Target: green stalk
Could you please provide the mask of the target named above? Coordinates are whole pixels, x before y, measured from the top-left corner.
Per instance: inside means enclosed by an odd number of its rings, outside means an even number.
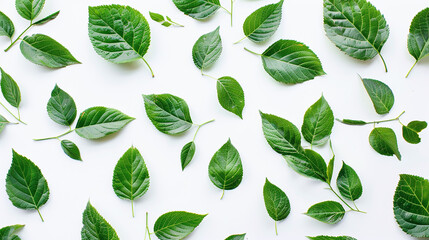
[[[42,221],[43,223],[44,221],[44,220],[38,208],[36,208],[37,211]]]
[[[275,229],[276,235],[278,235],[277,222],[276,220],[275,222]]]
[[[385,61],[382,55],[379,53],[379,55],[384,65],[385,71],[386,72],[388,72],[387,66]]]
[[[230,13],[231,19],[231,28],[233,25],[233,6],[234,2],[233,4],[234,0],[231,0],[231,15]]]
[[[194,135],[193,140],[194,142],[195,140],[195,139],[197,135],[197,134],[202,126],[203,126],[214,121],[215,121],[215,119],[211,119],[213,120],[210,120],[202,124],[198,125],[198,127]]]
[[[416,62],[412,65],[411,69],[410,69],[405,77],[406,79],[408,77],[410,73],[416,65],[418,61],[414,61]]]
[[[70,133],[74,131],[74,129],[70,130],[64,133],[57,136],[44,138],[38,139],[32,139],[35,141],[41,141],[53,139],[57,139]]]
[[[244,48],[245,50],[253,54],[260,56],[262,56],[262,54],[257,53],[250,50],[245,47]]]
[[[20,117],[15,116],[4,104],[0,102],[0,105],[3,106],[4,109],[18,121],[23,124],[26,125],[27,125],[25,122],[21,121]],[[19,111],[18,109],[18,113],[19,115]]]
[[[132,215],[133,219],[135,217],[134,210],[134,202],[132,199],[131,201]]]
[[[377,124],[387,122],[398,121],[401,116],[406,112],[404,111],[397,117],[392,119],[377,121],[367,122],[367,124]]]
[[[32,21],[29,26],[13,41],[4,51],[6,52],[19,40],[22,35],[30,29],[33,25]]]
[[[151,67],[147,61],[142,57],[142,59],[145,63],[149,69],[151,73],[152,77],[154,77],[154,73]]]
[[[220,200],[222,200],[224,196],[225,190],[226,189],[223,189],[222,194]]]

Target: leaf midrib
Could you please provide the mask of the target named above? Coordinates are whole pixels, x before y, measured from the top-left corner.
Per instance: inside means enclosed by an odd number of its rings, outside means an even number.
[[[25,173],[21,167],[21,165],[16,166],[18,167],[22,175],[23,177],[24,175],[23,179],[25,183],[25,185],[33,202],[35,208],[37,211],[39,207],[35,201],[34,196],[25,177]],[[31,167],[28,168],[31,170]]]
[[[180,222],[178,222],[174,224],[165,226],[166,227],[161,228],[156,231],[153,232],[156,233],[164,230],[167,229],[174,227],[178,225],[188,223],[199,219],[191,219],[186,221]]]
[[[278,4],[280,3],[275,3],[271,5],[276,5],[276,6],[273,11],[272,10],[268,17],[264,19],[261,23],[262,24],[260,24],[256,27],[255,28],[252,32],[245,36],[248,37],[257,31],[266,21],[273,13],[276,9],[277,11]],[[269,6],[264,6],[267,7]],[[260,9],[256,10],[257,11]]]
[[[175,118],[176,119],[177,119],[184,122],[188,123],[192,125],[193,123],[186,120],[182,119],[177,116],[176,116],[171,113],[167,111],[163,108],[156,104],[156,102],[149,99],[150,98],[144,98],[146,99],[152,103],[157,107],[162,110],[162,111]]]

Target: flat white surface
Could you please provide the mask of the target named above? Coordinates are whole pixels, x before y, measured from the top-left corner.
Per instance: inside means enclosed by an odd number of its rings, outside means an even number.
[[[224,239],[231,234],[247,233],[247,239],[306,239],[305,236],[326,235],[350,235],[360,240],[377,239],[402,240],[411,238],[401,231],[394,219],[392,207],[394,191],[401,173],[413,174],[428,178],[428,155],[429,131],[425,130],[421,135],[423,141],[418,145],[407,144],[402,138],[399,123],[383,124],[395,130],[403,160],[379,155],[369,146],[368,139],[372,126],[353,127],[335,123],[332,139],[337,157],[335,172],[336,177],[343,159],[356,170],[362,181],[365,191],[356,204],[368,214],[348,213],[339,224],[332,226],[317,221],[302,214],[313,204],[327,200],[337,200],[323,183],[301,176],[290,169],[281,156],[270,148],[263,136],[258,110],[278,115],[289,120],[300,128],[305,110],[323,94],[330,104],[336,117],[372,120],[393,118],[406,109],[402,120],[406,123],[413,120],[429,120],[427,104],[429,100],[428,59],[418,64],[408,79],[403,78],[415,60],[407,52],[406,41],[410,22],[415,14],[426,7],[428,3],[419,0],[399,1],[372,0],[373,4],[384,14],[390,27],[390,36],[382,51],[390,72],[385,73],[379,56],[368,62],[354,60],[337,49],[324,35],[322,16],[323,0],[288,0],[284,2],[282,23],[274,36],[264,43],[256,44],[246,40],[236,45],[231,44],[242,37],[242,23],[249,14],[258,8],[274,1],[237,0],[235,6],[234,25],[231,29],[229,15],[221,9],[207,21],[197,21],[181,13],[170,0],[146,1],[47,1],[41,17],[61,9],[57,19],[45,25],[32,28],[28,34],[43,33],[54,38],[68,48],[75,57],[83,63],[56,70],[51,70],[31,63],[22,56],[18,44],[7,53],[0,52],[0,66],[18,82],[22,92],[22,118],[30,124],[8,126],[0,136],[0,180],[4,181],[11,162],[12,148],[37,164],[48,181],[51,193],[49,201],[40,209],[46,221],[42,223],[35,211],[25,211],[14,207],[8,199],[4,182],[0,184],[0,226],[15,224],[27,224],[20,236],[24,239],[80,239],[82,213],[89,199],[98,210],[113,226],[122,240],[144,239],[145,211],[149,212],[151,230],[157,217],[168,211],[179,210],[209,214],[188,239]],[[152,79],[143,61],[127,65],[117,65],[107,62],[95,53],[87,35],[87,5],[116,3],[129,4],[143,13],[148,20],[152,31],[151,47],[145,57],[154,69],[156,77]],[[45,106],[56,83],[75,99],[79,113],[89,107],[101,105],[118,109],[136,119],[119,133],[98,142],[82,139],[74,133],[66,137],[79,145],[84,162],[73,161],[63,153],[58,141],[33,142],[33,138],[57,135],[68,130],[50,120]],[[244,46],[261,53],[271,44],[281,38],[298,40],[308,45],[320,58],[327,75],[299,85],[289,86],[277,82],[264,71],[260,58],[243,50]],[[181,136],[173,137],[158,132],[146,116],[141,94],[170,93],[184,98],[188,103],[194,123],[201,123],[214,118],[215,122],[202,128],[196,139],[197,150],[193,162],[182,173],[179,156],[182,146],[191,140],[195,129]],[[217,77],[231,75],[240,82],[245,92],[246,102],[243,120],[222,109],[217,100],[215,81],[201,76],[199,71],[193,64],[191,54],[192,46],[199,36],[213,30],[220,25],[224,49],[219,60],[207,73]],[[149,169],[151,180],[149,191],[135,203],[136,217],[132,219],[129,201],[119,199],[112,190],[111,181],[116,162],[132,144],[141,151]],[[207,167],[212,156],[229,138],[240,153],[244,167],[244,179],[237,189],[226,192],[223,200],[219,200],[222,192],[209,181]],[[288,218],[278,224],[279,236],[275,237],[274,224],[266,212],[262,195],[262,188],[266,177],[285,191],[290,199],[292,210]],[[376,113],[357,75],[382,80],[392,88],[396,99],[395,104],[389,115],[380,118]],[[12,1],[1,1],[0,7],[15,23],[18,35],[29,23],[17,14]],[[185,25],[185,28],[165,28],[149,19],[148,10],[169,15],[174,20]],[[328,146],[315,149],[327,159],[331,158]],[[8,47],[8,39],[0,38],[1,49]],[[4,110],[0,108],[0,114],[13,120]],[[229,1],[223,0],[222,4],[229,9]]]

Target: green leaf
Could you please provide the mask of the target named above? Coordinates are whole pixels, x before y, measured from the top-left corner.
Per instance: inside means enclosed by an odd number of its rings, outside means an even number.
[[[336,237],[330,236],[317,236],[315,237],[307,237],[308,239],[315,240],[357,240],[357,239],[352,237],[346,236],[340,236]]]
[[[9,104],[16,108],[18,108],[20,104],[21,100],[21,95],[20,90],[17,84],[10,75],[9,75],[1,68],[0,67],[1,75],[1,79],[0,83],[2,94]]]
[[[403,125],[402,130],[403,138],[408,142],[412,144],[416,144],[420,143],[421,140],[418,133],[419,133],[427,127],[427,122],[423,121],[411,121],[407,126]]]
[[[157,219],[154,226],[154,232],[157,237],[161,240],[179,240],[184,238],[193,232],[194,230],[202,221],[207,215],[202,215],[181,211],[176,211],[170,212],[164,214]]]
[[[114,170],[113,179],[113,188],[117,196],[122,199],[128,199],[132,201],[132,205],[134,200],[139,198],[143,196],[147,191],[150,184],[150,180],[149,173],[143,158],[137,148],[131,146],[124,154],[119,160]],[[134,209],[133,211],[133,217],[134,215]]]
[[[301,129],[304,139],[312,145],[321,145],[325,143],[329,139],[334,123],[334,116],[332,111],[328,103],[323,96],[307,110],[304,116],[303,124]]]
[[[243,30],[246,37],[255,42],[261,42],[266,40],[272,36],[278,28],[280,24],[282,16],[282,12],[283,0],[281,0],[277,3],[267,5],[258,9],[248,16],[244,22],[243,26]]]
[[[262,128],[266,139],[269,145],[278,153],[283,155],[287,155],[297,153],[301,147],[301,136],[299,131],[294,124],[282,118],[272,115],[267,114],[260,112],[261,117],[262,121]]]
[[[172,24],[168,22],[164,22],[160,25],[167,27],[171,26]]]
[[[288,155],[284,155],[284,157],[291,168],[298,173],[308,177],[314,178],[322,181],[327,183],[328,178],[327,171],[327,167],[326,163],[321,155],[314,151],[310,149],[304,149],[306,150],[301,149],[296,153]]]
[[[11,39],[15,31],[15,28],[13,23],[7,15],[0,11],[0,36],[6,36],[10,38]]]
[[[5,126],[10,123],[8,120],[1,115],[0,116],[0,133],[4,130]]]
[[[219,0],[173,0],[173,2],[179,10],[183,12],[185,14],[195,19],[199,20],[207,18],[216,12],[221,6]]]
[[[263,190],[264,200],[266,209],[271,218],[275,221],[280,221],[286,218],[289,214],[291,209],[289,200],[287,196],[281,189],[274,185],[267,179],[266,180]]]
[[[374,58],[378,53],[382,59],[380,52],[389,35],[389,28],[384,17],[371,3],[364,0],[324,0],[324,26],[327,37],[341,50],[350,56],[357,59],[364,60],[368,60]],[[387,68],[385,64],[386,72]]]
[[[181,153],[181,160],[182,172],[185,168],[191,161],[192,160],[195,153],[195,149],[196,147],[194,142],[193,141],[188,143],[182,148]]]
[[[51,93],[51,97],[48,102],[47,107],[47,111],[50,118],[55,122],[62,125],[69,126],[73,123],[75,119],[77,114],[76,105],[72,97],[67,93],[58,87],[56,84]]]
[[[339,121],[344,124],[351,125],[365,125],[369,123],[366,122],[361,120],[345,119],[336,119]]]
[[[0,239],[3,240],[21,240],[21,238],[15,234],[19,231],[26,225],[13,225],[11,226],[4,227],[0,229]]]
[[[141,13],[135,9],[128,6],[115,5],[105,5],[93,7],[89,7],[89,22],[88,27],[90,40],[95,50],[100,56],[109,61],[115,63],[124,63],[142,59],[149,47],[150,43],[150,31],[149,24]]]
[[[399,182],[394,195],[394,214],[397,222],[403,231],[412,236],[418,238],[425,238],[429,237],[429,181],[421,177],[404,174],[401,174]]]
[[[40,170],[34,163],[25,157],[20,155],[13,150],[12,149],[13,155],[12,164],[8,172],[6,179],[6,191],[12,204],[16,207],[22,209],[36,209],[39,213],[39,208],[47,202],[50,194],[47,182]]]
[[[182,133],[188,130],[193,125],[188,106],[186,102],[182,99],[178,97],[174,96],[170,94],[163,94],[157,95],[154,94],[150,95],[143,95],[147,115],[155,127],[160,131],[166,134],[175,135]]]
[[[15,5],[17,12],[24,18],[31,21],[37,17],[40,13],[43,8],[45,1],[46,0],[16,0]]]
[[[207,68],[214,64],[218,59],[222,51],[222,42],[220,37],[219,32],[220,27],[218,27],[213,31],[208,33],[201,36],[196,42],[193,47],[192,51],[192,55],[194,63],[198,68],[202,70]]]
[[[373,149],[382,155],[391,156],[395,155],[400,161],[401,159],[401,155],[398,148],[396,135],[395,134],[393,130],[389,128],[380,127],[378,128],[374,128],[370,134],[369,138],[369,142]]]
[[[325,75],[320,61],[316,54],[312,51],[304,44],[293,40],[279,40],[271,45],[261,56],[264,68],[267,73],[276,80],[288,84],[292,84],[301,83],[313,79],[317,76]]]
[[[330,184],[331,184],[332,179],[333,175],[335,160],[335,155],[334,155],[329,162],[327,169],[327,183]]]
[[[416,64],[416,63],[425,57],[429,54],[429,8],[425,8],[425,9],[419,12],[413,19],[410,26],[408,38],[408,50],[410,54],[414,57],[416,61],[410,70],[410,73]],[[407,75],[408,76],[409,72]]]
[[[314,205],[309,208],[306,214],[307,215],[315,219],[325,223],[331,224],[335,224],[342,220],[344,216],[345,212],[344,208],[343,207],[340,203],[333,201],[326,201],[324,202],[318,203]]]
[[[163,22],[164,20],[164,16],[160,14],[152,12],[149,11],[149,14],[152,20],[154,20],[156,22]]]
[[[225,76],[218,79],[217,84],[217,90],[218,98],[219,102],[224,109],[233,113],[242,118],[242,112],[245,105],[245,101],[244,94],[243,90],[239,83],[233,78],[228,76]]]
[[[345,198],[349,200],[354,201],[361,197],[363,189],[362,190],[362,185],[358,175],[357,174],[354,170],[354,169],[349,166],[343,161],[343,165],[341,169],[337,178],[337,186],[341,195]]]
[[[53,39],[48,36],[41,34],[35,34],[31,36],[26,36],[21,42],[20,46],[21,52],[24,56],[26,58],[33,63],[51,68],[60,68],[68,66],[74,64],[80,64],[65,47]]]
[[[243,234],[232,235],[226,238],[225,240],[244,240],[246,235],[245,233]]]
[[[372,79],[363,78],[362,81],[368,94],[370,97],[375,109],[378,114],[387,114],[393,106],[394,102],[394,97],[393,93],[389,87],[387,85],[380,81]]]
[[[58,11],[56,12],[51,14],[42,19],[37,21],[32,24],[34,25],[42,25],[52,20],[53,20],[59,15],[60,11]]]
[[[61,142],[61,146],[65,154],[71,158],[75,160],[82,161],[79,148],[78,148],[76,144],[69,140],[62,140]]]
[[[83,215],[83,226],[81,232],[81,236],[82,240],[120,240],[116,232],[112,227],[98,212],[91,204],[89,201]]]
[[[126,125],[135,119],[115,109],[103,107],[92,107],[82,112],[77,122],[75,132],[80,136],[87,139],[98,139],[106,136],[116,132],[122,129]]]
[[[243,168],[241,160],[239,153],[235,147],[234,147],[229,139],[214,155],[211,160],[209,166],[209,175],[210,179],[214,185],[220,189],[225,190],[231,190],[237,188],[240,184],[242,180],[243,174]]]

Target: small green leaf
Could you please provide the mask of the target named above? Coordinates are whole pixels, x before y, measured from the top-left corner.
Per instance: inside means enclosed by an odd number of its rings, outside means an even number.
[[[401,155],[398,148],[396,135],[392,129],[388,128],[378,127],[380,128],[374,128],[370,134],[369,139],[370,144],[374,150],[383,155],[389,156],[393,156],[394,154],[400,161],[401,159]]]
[[[306,149],[304,150],[302,149],[295,153],[288,155],[283,156],[286,160],[288,164],[293,170],[302,175],[320,180],[327,183],[328,178],[327,171],[327,167],[326,163],[321,155],[314,151],[310,149]]]
[[[21,240],[21,238],[15,234],[19,231],[26,225],[13,225],[11,226],[4,227],[0,229],[0,239],[3,240]]]
[[[393,93],[389,87],[387,85],[380,81],[372,79],[363,78],[362,81],[368,94],[370,97],[375,109],[378,114],[387,114],[393,106],[394,104],[394,97]]]
[[[221,7],[220,4],[219,0],[173,0],[173,2],[179,10],[183,12],[185,14],[195,19],[199,20],[207,18],[213,14]]]
[[[0,36],[6,36],[10,38],[11,39],[15,31],[15,28],[13,23],[7,15],[0,11]]]
[[[47,107],[47,111],[49,116],[53,121],[57,123],[65,126],[69,126],[73,123],[75,119],[77,114],[76,105],[72,97],[67,93],[58,87],[56,84],[51,93],[51,97],[48,102]]]
[[[267,178],[263,189],[263,193],[265,205],[267,211],[271,218],[275,221],[280,221],[286,218],[289,214],[291,209],[289,200],[287,196],[281,189],[274,185],[273,185]]]
[[[0,133],[4,130],[5,126],[10,123],[8,120],[1,115],[0,116]]]
[[[408,38],[408,50],[411,55],[415,58],[416,62],[410,70],[411,71],[415,64],[429,54],[429,33],[428,35],[429,27],[429,8],[425,8],[425,9],[419,12],[413,19],[410,26]],[[409,72],[407,75],[408,76]]]
[[[327,169],[327,183],[330,184],[331,184],[332,179],[333,175],[335,160],[335,155],[334,155],[329,162]]]
[[[42,25],[52,20],[53,20],[59,15],[60,11],[58,11],[56,12],[51,14],[42,19],[37,21],[32,24],[34,25]]]
[[[222,51],[222,41],[219,32],[220,27],[218,27],[213,31],[208,33],[201,36],[196,42],[193,47],[192,51],[192,55],[194,63],[199,69],[203,70],[209,67],[214,64],[219,57]]]
[[[62,140],[61,142],[61,146],[65,154],[71,158],[75,160],[82,161],[79,148],[78,148],[76,144],[69,140]]]
[[[342,220],[344,216],[345,212],[344,208],[343,207],[340,203],[333,201],[326,201],[324,202],[318,203],[314,205],[309,208],[306,214],[307,215],[315,219],[325,223],[331,224],[335,224]]]
[[[357,239],[352,237],[346,236],[340,236],[336,237],[330,236],[317,236],[315,237],[307,237],[308,239],[315,240],[357,240]]]
[[[341,195],[345,198],[349,200],[354,201],[361,197],[362,193],[362,185],[358,175],[357,174],[354,170],[354,169],[349,166],[344,162],[343,161],[343,165],[341,169],[337,178],[337,186]]]
[[[243,30],[246,37],[255,42],[261,42],[266,40],[272,36],[278,28],[280,24],[282,16],[282,12],[283,0],[281,0],[277,3],[268,5],[262,7],[255,11],[247,17],[243,25]]]
[[[217,84],[217,90],[218,98],[219,102],[224,109],[233,113],[242,118],[242,112],[245,105],[245,101],[244,94],[243,90],[239,83],[233,78],[228,76],[225,76],[218,79]]]
[[[20,104],[21,100],[21,95],[20,90],[17,84],[10,75],[9,75],[1,68],[0,67],[1,75],[1,79],[0,83],[2,94],[9,104],[16,108],[18,108]]]
[[[120,240],[116,232],[112,227],[98,212],[91,204],[89,201],[83,215],[83,226],[81,232],[81,236],[82,240]]]
[[[207,215],[202,215],[181,211],[175,211],[173,212],[169,212],[164,214],[157,219],[154,226],[154,234],[161,240],[179,240],[183,239],[194,231],[194,230],[202,221]]]
[[[114,133],[120,130],[130,122],[135,119],[115,109],[103,107],[92,107],[82,112],[77,122],[75,132],[80,136],[87,139],[98,139]]]
[[[407,126],[403,126],[402,129],[403,138],[408,142],[412,144],[416,144],[420,143],[421,140],[419,136],[419,133],[427,127],[427,122],[423,121],[411,121]]]
[[[186,102],[182,99],[178,97],[174,96],[170,94],[163,94],[157,95],[154,94],[150,95],[143,95],[147,115],[155,127],[160,131],[166,134],[175,135],[182,133],[188,130],[193,125],[188,106]]]
[[[157,22],[163,22],[164,20],[164,16],[160,14],[152,12],[149,11],[149,16],[150,14],[151,19]]]
[[[74,64],[80,64],[80,62],[74,58],[70,52],[62,45],[53,39],[48,36],[41,34],[35,34],[31,36],[26,36],[21,42],[20,46],[21,52],[24,56],[26,58],[33,63],[51,68],[60,68],[68,66]]]
[[[344,124],[351,125],[365,125],[369,123],[366,122],[361,120],[345,119],[336,119],[339,121]]]
[[[196,147],[194,142],[193,141],[188,143],[182,148],[181,153],[181,160],[182,172],[185,168],[191,161],[192,160],[195,153],[195,149]]]
[[[234,147],[229,139],[214,155],[211,160],[209,166],[209,175],[210,179],[214,185],[220,189],[225,190],[231,190],[237,188],[240,184],[242,180],[243,174],[243,168],[241,160],[239,153],[235,147]]]
[[[245,238],[246,233],[245,235],[245,233],[243,234],[232,235],[226,238],[225,240],[244,240]]]
[[[31,21],[37,17],[40,13],[43,8],[45,1],[46,0],[16,0],[15,5],[17,12],[24,18]]]
[[[301,131],[306,141],[313,145],[321,145],[325,143],[329,139],[334,123],[334,116],[332,111],[328,103],[323,96],[307,110],[304,116],[304,119]]]

